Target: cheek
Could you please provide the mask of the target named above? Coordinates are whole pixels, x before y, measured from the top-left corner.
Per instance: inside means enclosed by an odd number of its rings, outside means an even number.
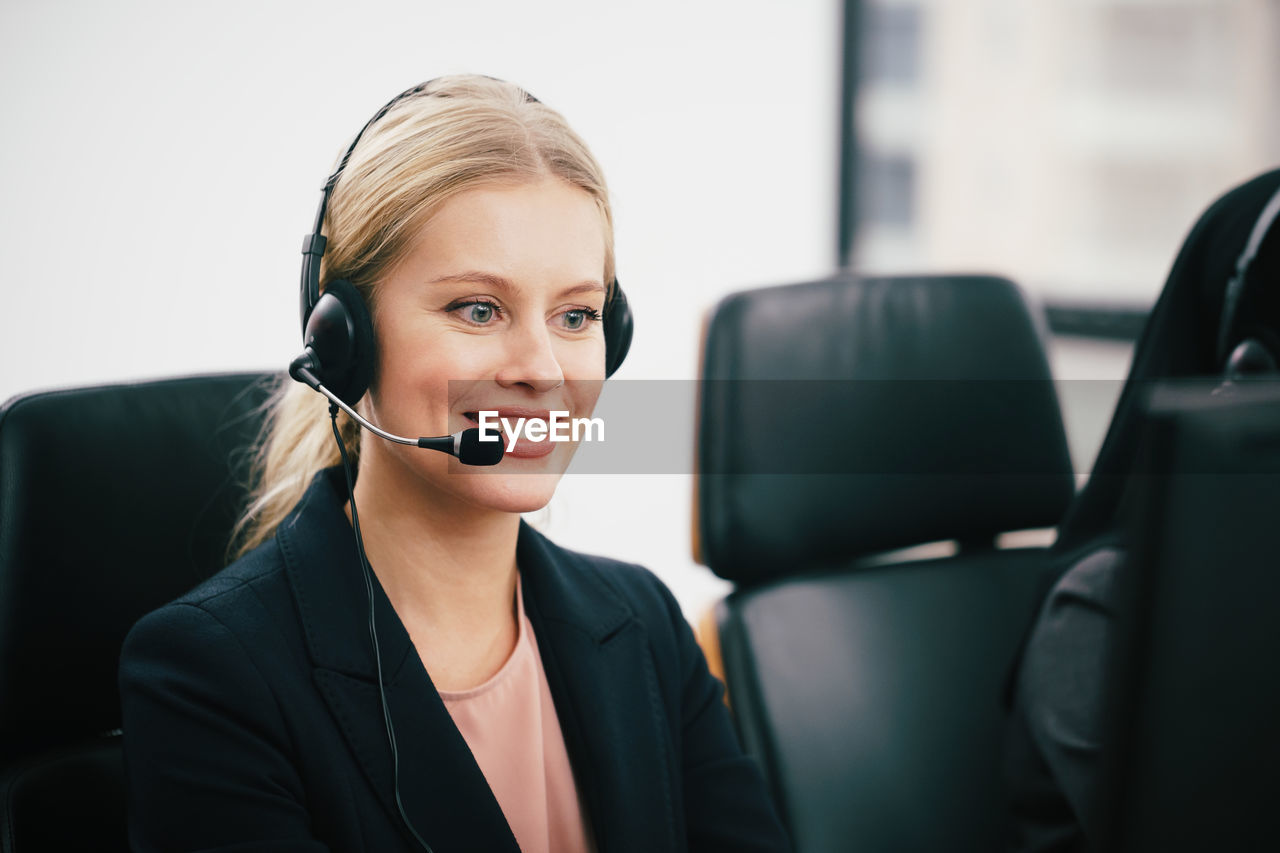
[[[432,342],[428,336],[404,329],[380,329],[377,367],[371,389],[375,396],[374,403],[383,415],[414,424],[410,429],[420,431],[433,427],[434,410],[443,409],[447,403],[448,382],[453,372],[445,359],[440,358],[440,347]]]
[[[446,383],[450,379],[474,378],[484,358],[484,347],[468,336],[444,334],[438,326],[428,321],[385,323],[378,327],[378,372],[388,380],[400,384],[407,383],[420,386]]]
[[[557,360],[566,379],[588,380],[603,380],[605,376],[605,345],[603,334],[586,341],[573,342],[559,348],[556,353]]]
[[[566,401],[576,416],[589,415],[594,412],[604,385],[603,371],[598,371],[599,377],[583,378],[573,378],[566,383],[569,390]]]

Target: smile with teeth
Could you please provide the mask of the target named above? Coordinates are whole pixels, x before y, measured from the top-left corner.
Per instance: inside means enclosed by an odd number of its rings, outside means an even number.
[[[486,424],[486,432],[495,432],[505,440],[508,436],[504,431],[501,419],[499,419],[496,424],[491,420]],[[479,426],[479,413],[474,411],[464,412],[464,417],[475,425]]]
[[[481,427],[481,441],[501,441],[506,456],[518,458],[536,458],[545,456],[554,451],[555,445],[543,439],[547,438],[547,424],[553,415],[544,411],[482,409],[465,413],[466,417]]]
[[[559,442],[604,441],[604,424],[601,418],[569,418],[569,411],[553,411],[510,408],[505,410],[485,409],[463,412],[464,417],[482,429],[480,441],[504,441],[505,452],[518,457],[533,457],[546,455],[554,450],[553,444]]]

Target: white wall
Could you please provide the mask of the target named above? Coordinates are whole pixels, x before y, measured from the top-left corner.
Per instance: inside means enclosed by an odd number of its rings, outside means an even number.
[[[212,371],[282,368],[296,352],[299,249],[334,157],[377,107],[404,88],[443,72],[476,71],[516,81],[567,115],[605,166],[615,201],[619,274],[637,315],[637,338],[620,378],[693,378],[699,322],[706,308],[731,289],[802,280],[829,272],[835,257],[840,4],[834,0],[732,2],[728,0],[409,2],[119,2],[6,0],[0,6],[0,249],[0,399],[32,389]],[[568,477],[542,523],[561,544],[645,563],[664,577],[691,613],[724,587],[688,558],[690,479],[676,476]]]

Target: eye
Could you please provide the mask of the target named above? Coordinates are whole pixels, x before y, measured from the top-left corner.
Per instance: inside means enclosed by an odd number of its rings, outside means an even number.
[[[478,324],[484,324],[490,321],[493,317],[495,313],[494,306],[488,303],[475,303],[467,307],[469,308],[466,313],[467,319]]]
[[[600,320],[601,316],[598,311],[588,308],[574,308],[561,313],[563,327],[571,331],[578,331],[584,328],[588,323]]]
[[[470,299],[452,303],[445,309],[450,312],[459,312],[460,318],[469,324],[479,326],[490,325],[495,319],[501,315],[501,309],[496,303],[481,299]]]

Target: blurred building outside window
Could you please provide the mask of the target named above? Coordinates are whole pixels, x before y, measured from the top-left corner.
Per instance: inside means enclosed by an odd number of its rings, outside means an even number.
[[[992,272],[1008,276],[1046,305],[1145,310],[1158,295],[1187,230],[1212,199],[1234,185],[1280,163],[1280,4],[1272,0],[1022,0],[865,0],[858,11],[860,52],[854,118],[858,162],[852,267],[867,272]],[[1133,342],[1055,335],[1050,355],[1059,380],[1120,380],[1126,373]],[[1109,420],[1110,406],[1098,403],[1099,388],[1084,391],[1064,381],[1063,403],[1078,469],[1090,464]],[[1089,399],[1073,405],[1072,393]]]

